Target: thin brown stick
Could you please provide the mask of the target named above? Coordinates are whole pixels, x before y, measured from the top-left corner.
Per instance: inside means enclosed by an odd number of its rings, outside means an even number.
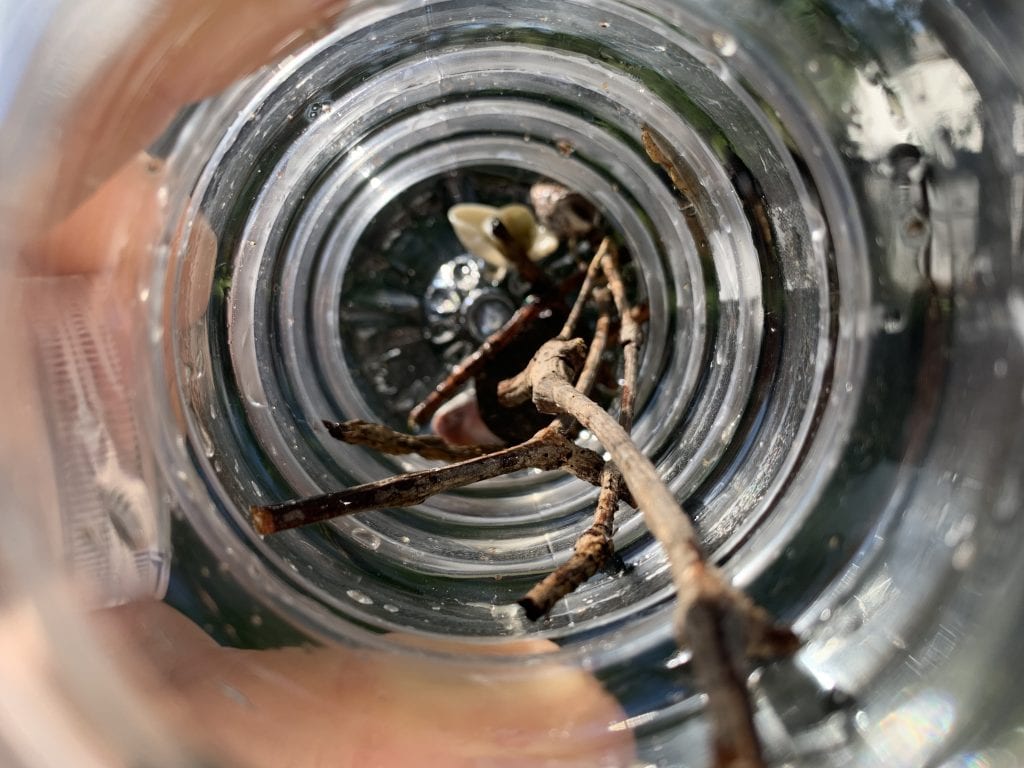
[[[619,267],[617,250],[613,248],[607,248],[600,264],[615,303],[620,320],[619,340],[623,348],[623,383],[620,396],[620,425],[625,433],[631,432],[635,407],[636,385],[638,378],[639,350],[642,343],[642,327],[634,318],[631,305],[628,299]]]
[[[705,563],[697,548],[692,526],[686,531],[651,525],[653,531],[668,553],[678,593],[676,631],[678,640],[689,644],[693,655],[695,676],[700,687],[707,692],[713,736],[715,767],[756,768],[765,764],[753,722],[753,713],[746,686],[747,659],[788,655],[797,649],[799,641],[790,629],[773,624],[765,612],[725,581],[717,570]],[[641,133],[641,141],[650,159],[662,167],[683,199],[684,210],[696,200],[691,185],[662,138],[645,125]],[[689,561],[668,545],[671,540],[662,536],[683,536],[698,559]],[[639,498],[646,517],[649,509],[644,499]]]
[[[689,180],[683,175],[683,171],[677,164],[664,140],[654,132],[650,126],[644,125],[641,130],[641,142],[650,160],[661,167],[669,176],[673,185],[683,200],[684,210],[691,206],[696,198]]]
[[[413,506],[436,494],[491,478],[530,468],[545,470],[562,469],[591,484],[599,484],[605,462],[596,452],[574,444],[551,425],[524,443],[442,467],[414,472],[334,492],[273,505],[250,507],[250,514],[255,530],[263,536],[341,516],[375,509]]]
[[[504,325],[492,334],[472,353],[457,364],[443,381],[420,403],[410,411],[409,422],[411,427],[417,427],[427,423],[437,410],[481,371],[484,366],[511,343],[540,316],[541,312],[549,308],[545,302],[533,301],[518,309]]]
[[[560,305],[565,295],[571,291],[585,278],[578,272],[562,282],[552,294],[543,297],[531,296],[524,305],[515,312],[504,325],[492,334],[474,351],[457,363],[445,379],[421,402],[410,411],[409,422],[411,429],[426,424],[442,405],[448,401],[467,383],[474,378],[497,356],[533,325],[542,315]]]
[[[588,349],[588,353],[576,382],[576,388],[582,393],[589,395],[599,375],[603,357],[608,348],[611,339],[614,324],[611,311],[611,303],[606,289],[598,288],[593,292],[593,298],[598,308],[598,316],[595,326],[594,334]]]
[[[782,656],[794,652],[800,643],[791,631],[774,624],[766,613],[726,581],[719,571],[704,560],[692,524],[649,460],[637,449],[619,423],[587,397],[578,392],[570,381],[585,351],[585,344],[578,339],[567,342],[554,340],[543,345],[531,363],[534,403],[543,413],[569,413],[592,432],[610,454],[644,515],[647,526],[666,552],[677,593],[676,634],[678,643],[691,645],[697,679],[709,697],[717,766],[764,766],[764,762],[753,723],[752,710],[745,684],[748,657],[766,655]]]
[[[577,389],[586,395],[590,393],[600,372],[602,360],[610,341],[612,330],[612,319],[608,304],[607,291],[598,283],[602,272],[601,263],[609,248],[614,247],[609,237],[604,237],[589,265],[575,302],[557,338],[567,340],[572,337],[586,304],[592,297],[598,308],[598,315],[593,338],[576,385]],[[500,383],[498,387],[499,402],[506,407],[514,407],[530,398],[529,371],[525,370],[511,379]],[[579,424],[569,416],[563,415],[558,418],[558,426],[563,434],[575,436]]]
[[[324,425],[332,437],[348,444],[364,446],[378,453],[393,455],[417,454],[427,459],[452,462],[482,456],[501,449],[501,445],[454,445],[435,435],[411,435],[395,431],[385,426],[360,420],[351,420],[343,422],[333,422],[324,420]]]
[[[529,619],[535,620],[547,614],[557,602],[594,576],[608,561],[614,553],[613,535],[615,514],[625,488],[621,474],[613,463],[605,464],[600,483],[601,488],[592,525],[579,537],[569,560],[532,588],[519,602]],[[635,405],[635,390],[638,373],[638,353],[642,335],[631,310],[619,269],[616,249],[605,239],[594,262],[602,269],[618,311],[621,324],[620,336],[624,349],[624,361],[623,384],[620,399],[619,425],[627,435],[632,429]],[[578,379],[576,390],[585,395],[588,390],[581,387]],[[592,344],[586,360],[592,361],[594,345]]]
[[[576,382],[576,387],[581,393],[589,395],[601,372],[604,364],[603,358],[612,340],[613,331],[617,332],[612,315],[613,304],[607,287],[599,286],[593,290],[593,299],[599,309],[593,337],[588,349],[587,356]],[[577,421],[570,416],[563,414],[557,418],[557,427],[565,436],[575,439],[578,435],[580,427]]]
[[[611,244],[610,238],[604,237],[595,255],[588,266],[584,280],[576,300],[557,338],[564,340],[568,340],[574,337],[576,327],[593,290],[598,276],[601,272],[601,265],[603,258]]]

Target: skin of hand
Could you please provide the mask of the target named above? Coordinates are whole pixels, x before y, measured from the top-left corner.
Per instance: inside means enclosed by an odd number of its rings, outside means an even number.
[[[433,649],[462,656],[458,664],[443,663],[414,649],[404,652],[367,651],[338,646],[304,649],[240,650],[220,647],[188,620],[163,603],[140,602],[94,615],[113,657],[121,659],[150,703],[199,749],[240,766],[446,766],[625,766],[633,763],[634,745],[629,730],[608,728],[623,719],[623,712],[592,675],[579,667],[540,662],[557,646],[542,639],[468,648],[447,644]],[[164,6],[128,53],[111,64],[99,96],[79,115],[81,130],[70,132],[60,168],[64,200],[54,200],[52,215],[61,220],[25,251],[24,267],[31,274],[84,276],[106,300],[123,358],[129,359],[140,271],[163,226],[161,191],[165,180],[163,163],[137,151],[154,139],[180,106],[212,94],[248,72],[316,36],[339,8],[337,0],[173,0]],[[525,656],[530,660],[504,671],[465,659],[480,654]],[[215,240],[205,222],[196,222],[189,245],[215,256]],[[185,312],[193,320],[205,310],[204,301]],[[426,640],[394,637],[395,642],[416,647]]]
[[[504,670],[460,659],[456,665],[420,654],[421,650],[464,655],[526,655],[536,661],[555,648],[548,640],[526,640],[493,646],[469,646],[419,638],[392,636],[398,646],[409,645],[409,652],[363,651],[341,647],[273,649],[257,651],[222,648],[165,603],[139,603],[102,613],[97,619],[112,651],[136,659],[140,645],[146,648],[144,663],[136,664],[135,682],[198,751],[212,752],[238,766],[323,768],[414,766],[453,768],[476,766],[500,768],[628,766],[634,763],[629,731],[607,728],[623,716],[614,701],[588,673],[566,666],[544,663]]]
[[[458,445],[500,445],[504,442],[488,428],[482,417],[474,394],[468,392],[459,394],[439,409],[431,420],[431,430],[451,444]]]

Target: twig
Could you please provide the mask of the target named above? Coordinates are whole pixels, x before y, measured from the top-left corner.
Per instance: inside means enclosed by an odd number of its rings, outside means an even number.
[[[614,552],[613,536],[614,517],[625,489],[622,476],[613,464],[606,464],[601,477],[601,489],[592,525],[579,537],[569,560],[532,588],[519,602],[529,619],[535,620],[547,614],[558,601],[578,588],[606,564]],[[639,326],[635,321],[625,290],[619,269],[616,250],[606,238],[592,264],[599,266],[604,275],[616,305],[621,323],[620,336],[624,349],[624,367],[620,403],[619,424],[626,435],[631,431],[635,406],[635,390],[638,373],[638,353],[642,338]],[[582,394],[588,393],[577,380],[576,390]],[[588,363],[593,355],[593,343],[587,357]]]
[[[644,515],[647,526],[666,552],[677,594],[675,629],[678,643],[691,646],[697,680],[709,697],[717,767],[752,768],[764,766],[745,683],[748,658],[782,656],[794,653],[800,642],[790,630],[775,625],[764,610],[754,605],[744,594],[730,585],[717,569],[704,561],[692,524],[649,460],[640,452],[616,420],[587,397],[578,392],[570,381],[585,353],[585,344],[579,339],[568,341],[552,340],[541,347],[530,366],[533,400],[541,413],[569,413],[591,431],[610,454]]]
[[[534,325],[546,313],[551,312],[562,303],[564,295],[573,290],[583,277],[577,272],[562,282],[550,296],[530,296],[525,304],[513,314],[503,326],[493,333],[475,350],[457,364],[443,381],[421,402],[410,411],[409,422],[411,429],[426,424],[441,406],[449,400],[467,383],[476,376],[500,353],[507,348]]]
[[[457,364],[443,381],[420,403],[411,410],[409,416],[410,426],[414,428],[425,424],[443,404],[449,400],[491,360],[511,343],[546,310],[550,308],[546,302],[534,300],[517,310],[505,324],[491,335],[473,352]]]
[[[611,244],[610,238],[604,237],[595,255],[589,265],[577,298],[557,338],[567,340],[575,336],[575,330],[584,308],[589,299],[597,278],[601,271],[601,263]]]
[[[611,309],[613,305],[609,292],[606,287],[600,286],[593,290],[593,299],[599,310],[593,337],[588,349],[587,356],[576,382],[576,387],[581,393],[589,395],[593,388],[602,370],[604,355],[611,342],[614,326]],[[558,416],[557,425],[562,433],[574,439],[579,433],[579,423],[569,415]]]
[[[456,461],[482,456],[501,449],[501,445],[454,445],[435,435],[411,435],[395,431],[385,426],[360,420],[352,420],[344,422],[333,422],[324,420],[323,424],[331,436],[347,444],[364,446],[377,452],[392,455],[417,454],[429,460]]]
[[[690,183],[685,177],[673,158],[671,152],[666,148],[664,140],[654,132],[650,126],[644,125],[641,129],[641,142],[650,160],[661,167],[668,174],[673,185],[684,201],[684,211],[693,204],[695,196]]]
[[[635,404],[635,392],[638,375],[639,350],[642,343],[642,332],[640,324],[634,319],[632,308],[627,296],[619,267],[617,250],[608,247],[602,257],[601,267],[607,281],[620,319],[619,339],[623,347],[623,382],[620,398],[620,424],[624,432],[628,434],[632,429]]]
[[[254,527],[262,536],[342,516],[375,509],[413,506],[436,494],[491,478],[530,468],[545,470],[563,469],[590,484],[599,485],[605,462],[597,453],[573,443],[552,426],[548,426],[525,443],[442,467],[419,471],[330,493],[274,505],[250,507],[250,513]]]
[[[707,692],[713,734],[715,766],[732,766],[736,768],[757,768],[764,765],[746,685],[747,659],[788,655],[796,651],[800,640],[787,628],[774,625],[765,612],[725,581],[717,570],[702,560],[691,525],[672,527],[659,509],[656,520],[651,515],[649,526],[668,554],[678,595],[676,626],[677,640],[688,643],[693,655],[695,676],[700,687]],[[686,204],[692,206],[694,198],[690,185],[662,140],[647,125],[641,131],[641,141],[650,159],[664,169]],[[637,495],[646,518],[651,510],[646,499]],[[622,467],[629,483],[631,472]]]

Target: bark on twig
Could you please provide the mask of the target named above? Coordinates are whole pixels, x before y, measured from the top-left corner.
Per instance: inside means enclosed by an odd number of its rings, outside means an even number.
[[[492,334],[472,353],[456,365],[448,376],[420,403],[411,410],[409,416],[410,426],[414,428],[427,423],[437,410],[473,378],[491,360],[511,343],[548,308],[546,302],[534,301],[519,308],[502,327]]]
[[[547,427],[525,443],[443,467],[419,471],[326,494],[273,505],[250,507],[250,513],[254,527],[262,536],[347,515],[375,509],[404,507],[419,504],[434,495],[483,480],[530,468],[545,470],[562,469],[591,484],[599,484],[605,462],[597,453],[572,443],[556,427]]]
[[[351,420],[343,422],[333,422],[324,420],[323,424],[331,436],[340,441],[353,445],[359,445],[383,454],[396,455],[417,454],[429,460],[438,460],[452,462],[482,456],[501,449],[501,445],[454,445],[435,435],[411,435],[395,431],[385,426],[360,420]]]
[[[625,489],[622,477],[614,464],[606,464],[601,477],[601,489],[592,525],[579,537],[569,560],[532,588],[519,602],[529,619],[535,620],[547,614],[559,600],[574,591],[603,568],[614,553],[613,535],[614,517]],[[592,264],[601,269],[607,282],[620,317],[620,337],[624,350],[624,369],[620,400],[619,425],[627,435],[632,429],[635,405],[635,391],[638,374],[638,356],[642,335],[625,292],[616,251],[606,238]],[[576,390],[584,395],[588,392],[577,381]],[[594,351],[591,344],[588,361]]]
[[[573,337],[580,318],[594,288],[598,277],[601,272],[601,265],[604,257],[611,245],[611,238],[605,237],[600,244],[596,253],[589,265],[577,298],[557,338],[567,340]]]
[[[514,313],[504,325],[492,334],[475,350],[457,364],[443,381],[421,402],[410,411],[409,422],[411,429],[426,424],[442,405],[448,401],[464,386],[475,377],[502,352],[526,332],[543,316],[562,304],[564,296],[575,288],[583,278],[578,272],[565,280],[551,294],[544,296],[531,296],[523,306]]]
[[[585,349],[582,340],[569,341],[554,340],[544,345],[533,359],[531,378],[534,402],[543,413],[569,413],[592,432],[611,455],[644,516],[648,528],[665,550],[677,595],[675,627],[678,643],[691,646],[697,678],[709,697],[717,766],[763,766],[763,762],[745,682],[748,658],[782,656],[793,653],[800,643],[790,630],[775,625],[766,613],[726,581],[718,570],[704,561],[692,524],[651,463],[636,447],[618,422],[569,382]]]

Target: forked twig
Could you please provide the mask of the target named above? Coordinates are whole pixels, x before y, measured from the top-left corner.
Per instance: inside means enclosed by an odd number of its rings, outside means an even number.
[[[601,272],[602,261],[612,244],[610,238],[604,237],[601,242],[596,253],[590,262],[576,300],[573,305],[557,338],[567,340],[575,336],[575,330],[583,311],[593,292],[598,276]]]
[[[527,441],[491,452],[487,446],[454,446],[437,437],[405,435],[367,422],[324,423],[334,437],[385,453],[413,453],[454,463],[303,500],[250,509],[256,532],[268,534],[360,511],[416,505],[435,494],[527,468],[565,470],[601,488],[592,525],[579,538],[569,561],[537,585],[520,602],[531,619],[544,615],[560,599],[591,577],[613,555],[614,516],[621,500],[641,510],[648,528],[666,553],[677,598],[675,632],[678,643],[691,647],[696,682],[707,693],[716,768],[761,768],[764,764],[746,684],[749,661],[786,656],[796,651],[800,641],[788,627],[778,625],[703,557],[693,525],[653,466],[631,440],[643,324],[650,312],[646,305],[631,307],[612,240],[604,237],[584,276],[580,271],[556,289],[499,221],[491,226],[496,239],[506,244],[508,260],[536,290],[527,303],[409,414],[412,424],[423,424],[464,384],[474,378],[489,378],[488,398],[496,392],[500,410],[531,401],[539,412],[557,417]],[[557,337],[541,345],[524,371],[496,384],[505,373],[495,359],[528,329],[552,311],[566,312],[564,297],[581,281],[580,292]],[[613,304],[624,358],[618,421],[589,397],[614,331]],[[649,156],[669,173],[675,186],[687,197],[689,186],[662,141],[645,126],[640,137]],[[612,458],[609,462],[572,441],[579,424],[587,427]],[[590,345],[574,335],[589,301],[598,309]]]
[[[613,535],[615,514],[625,488],[621,474],[613,464],[606,464],[601,477],[601,488],[592,524],[578,539],[569,560],[546,577],[518,601],[529,619],[535,620],[548,613],[558,601],[575,590],[605,566],[614,553]],[[635,391],[638,373],[638,355],[642,333],[634,318],[625,290],[619,269],[617,253],[607,238],[602,244],[593,263],[602,271],[616,305],[621,324],[620,337],[624,351],[623,382],[620,399],[619,424],[627,434],[631,431],[635,406]],[[576,389],[584,395],[587,391],[577,383]],[[588,353],[588,361],[593,355],[593,343]]]
[[[579,339],[569,341],[553,340],[543,345],[530,365],[533,402],[541,412],[554,414],[569,413],[592,432],[611,455],[643,514],[648,527],[666,553],[677,594],[675,633],[680,644],[689,646],[693,653],[696,678],[709,697],[717,766],[764,766],[745,683],[748,659],[791,655],[800,643],[789,629],[775,625],[765,611],[728,583],[718,570],[704,560],[692,524],[649,460],[638,450],[618,422],[570,383],[585,354],[585,344]]]

